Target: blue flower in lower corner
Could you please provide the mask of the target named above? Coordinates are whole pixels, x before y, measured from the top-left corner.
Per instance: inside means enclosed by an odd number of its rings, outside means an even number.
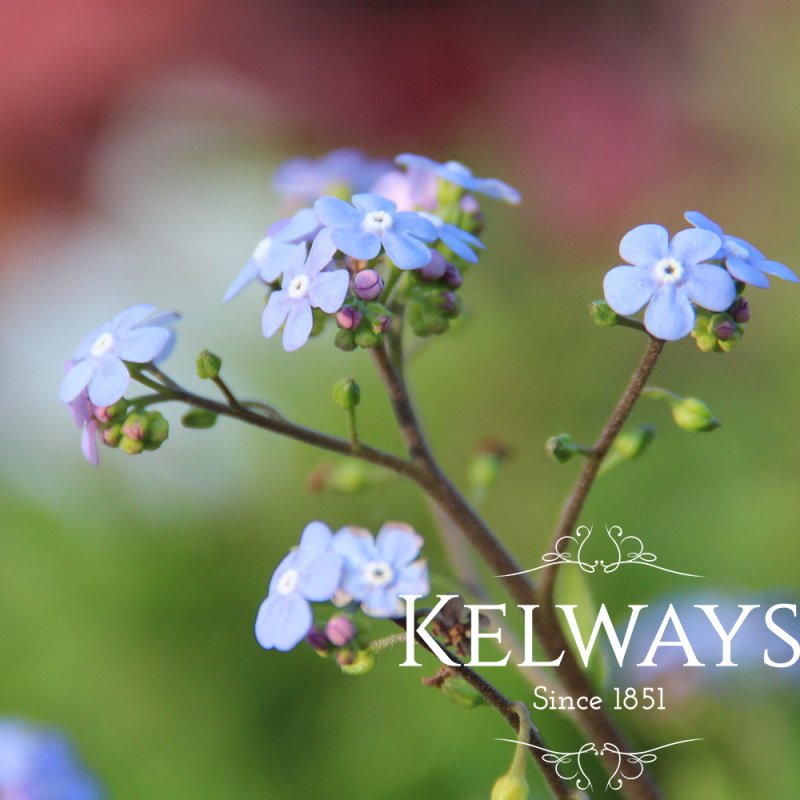
[[[385,523],[374,540],[368,531],[351,527],[340,530],[334,537],[334,549],[344,557],[344,571],[342,581],[342,593],[351,599],[360,603],[363,611],[372,617],[385,617],[402,616],[405,607],[399,597],[404,594],[426,596],[430,591],[427,563],[423,560],[416,560],[424,541],[410,526],[399,523]]]
[[[606,299],[610,307],[620,315],[634,314],[647,304],[644,320],[645,327],[652,336],[666,340],[677,340],[689,334],[695,325],[695,312],[692,302],[710,311],[721,312],[729,308],[736,297],[735,283],[726,270],[716,265],[704,263],[716,255],[722,244],[720,237],[711,231],[691,229],[680,231],[670,241],[668,231],[660,225],[647,224],[638,226],[625,235],[620,244],[620,256],[631,265],[617,266],[606,274],[603,285]]]
[[[727,235],[719,225],[698,211],[689,211],[684,214],[686,220],[697,228],[715,233],[722,241],[721,248],[714,258],[722,260],[728,271],[736,280],[761,288],[767,288],[769,285],[768,274],[793,282],[798,282],[798,277],[785,264],[767,259],[758,249],[748,242],[738,237]]]
[[[304,530],[298,548],[285,557],[275,571],[270,582],[268,595],[259,608],[255,626],[255,635],[260,645],[266,649],[276,649],[284,652],[292,649],[304,638],[313,625],[313,618],[310,602],[325,602],[330,600],[338,589],[342,573],[343,557],[332,548],[333,535],[328,527],[320,522],[311,522]]]

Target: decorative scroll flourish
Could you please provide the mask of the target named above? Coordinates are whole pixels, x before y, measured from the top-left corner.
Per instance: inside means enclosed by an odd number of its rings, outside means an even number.
[[[577,528],[574,535],[563,536],[557,540],[553,550],[544,554],[541,558],[542,564],[527,570],[496,576],[507,577],[531,573],[559,564],[578,566],[583,572],[591,574],[598,572],[609,574],[615,572],[623,565],[641,565],[683,577],[699,578],[703,576],[669,569],[656,563],[657,557],[654,553],[647,551],[641,538],[633,535],[624,535],[620,525],[606,526],[606,533],[613,549],[613,557],[608,560],[604,559],[584,560],[583,551],[593,532],[593,527],[582,525]],[[570,548],[577,548],[574,555],[570,552]]]
[[[638,752],[623,752],[613,743],[604,743],[600,750],[591,742],[585,744],[577,751],[564,752],[552,750],[525,742],[512,739],[500,738],[496,740],[517,745],[521,744],[542,753],[540,757],[542,761],[553,765],[558,776],[566,782],[575,781],[575,787],[581,791],[590,791],[593,787],[582,760],[590,755],[599,756],[610,754],[617,757],[617,764],[605,787],[606,792],[619,790],[625,782],[638,780],[644,773],[645,766],[657,761],[657,752],[678,745],[702,741],[698,738],[676,741]]]

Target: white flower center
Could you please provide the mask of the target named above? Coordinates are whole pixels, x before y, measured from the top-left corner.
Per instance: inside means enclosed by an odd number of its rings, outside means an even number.
[[[730,256],[741,259],[747,259],[750,255],[749,251],[741,245],[729,239],[725,241],[726,248]]]
[[[310,281],[308,275],[299,275],[292,279],[288,287],[288,294],[290,298],[294,300],[306,297],[308,293]]]
[[[96,339],[91,348],[91,355],[96,358],[98,358],[112,351],[114,346],[114,338],[112,334],[108,332],[102,334]]]
[[[362,224],[362,228],[365,232],[374,234],[380,237],[393,228],[393,219],[391,215],[384,211],[373,211],[367,213],[364,218]]]
[[[665,258],[656,263],[654,270],[655,276],[661,284],[666,284],[677,283],[683,278],[685,270],[682,264],[677,260],[673,258]]]
[[[366,564],[363,569],[363,576],[371,585],[379,587],[391,583],[394,578],[394,571],[389,563],[377,561],[373,561]]]
[[[279,580],[276,588],[278,593],[282,595],[286,595],[295,591],[299,578],[299,572],[295,569],[290,569],[283,574]]]
[[[266,237],[258,243],[253,252],[252,258],[257,261],[262,261],[266,259],[272,247],[272,240],[270,237]]]

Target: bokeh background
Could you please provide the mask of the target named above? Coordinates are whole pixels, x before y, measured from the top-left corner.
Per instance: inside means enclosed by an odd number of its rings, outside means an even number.
[[[401,670],[393,654],[359,680],[303,649],[284,655],[261,651],[251,627],[272,570],[310,518],[372,527],[400,517],[427,534],[432,571],[448,573],[428,510],[415,489],[390,481],[355,495],[309,494],[306,478],[328,456],[225,422],[207,433],[174,428],[168,447],[135,459],[106,450],[99,470],[81,460],[77,432],[55,397],[64,362],[83,333],[136,301],[183,312],[170,369],[190,383],[195,352],[207,346],[224,356],[226,377],[241,394],[263,396],[296,419],[343,434],[344,420],[330,401],[330,385],[345,374],[361,381],[363,436],[386,447],[398,447],[388,408],[364,354],[336,352],[328,335],[290,356],[260,336],[258,292],[221,306],[222,293],[279,209],[269,176],[282,159],[347,145],[378,155],[407,151],[460,160],[522,189],[520,208],[490,207],[486,256],[462,292],[470,314],[462,328],[426,349],[411,371],[415,392],[435,449],[458,481],[479,439],[492,434],[511,444],[515,454],[484,506],[487,517],[522,561],[537,562],[577,468],[547,460],[544,439],[568,429],[580,441],[594,438],[638,358],[644,342],[633,331],[597,329],[586,314],[625,230],[651,220],[679,229],[684,210],[696,207],[797,270],[800,169],[800,8],[789,2],[631,0],[623,2],[377,4],[343,0],[322,2],[42,0],[4,5],[0,78],[0,322],[3,376],[0,481],[0,712],[64,728],[114,798],[450,798],[483,799],[511,757],[502,722],[488,710],[463,711],[419,683],[424,670]],[[798,597],[800,289],[777,285],[750,293],[754,316],[745,340],[731,356],[703,355],[688,341],[669,347],[654,381],[707,400],[724,425],[710,436],[677,430],[660,405],[643,406],[634,419],[658,424],[657,441],[642,461],[610,472],[590,499],[583,521],[621,524],[677,569],[700,573],[708,597]],[[668,752],[654,769],[671,798],[796,798],[799,694],[795,677],[745,668],[698,688],[681,677],[665,712],[621,717],[641,747],[696,735],[706,741]],[[592,587],[615,610],[697,589],[684,579],[633,570]],[[547,739],[562,750],[583,742],[569,721],[550,712],[536,718]],[[531,692],[507,671],[495,671],[504,688],[522,698]]]

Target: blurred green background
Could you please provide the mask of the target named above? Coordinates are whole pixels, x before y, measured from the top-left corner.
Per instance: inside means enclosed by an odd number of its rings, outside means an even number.
[[[88,98],[41,142],[41,153],[6,119],[10,143],[2,176],[3,261],[0,324],[5,381],[0,479],[0,711],[60,726],[72,734],[83,757],[118,800],[149,798],[483,798],[511,760],[506,727],[490,710],[463,711],[419,681],[434,670],[398,669],[401,654],[388,653],[365,678],[349,678],[302,647],[289,654],[262,651],[253,639],[252,623],[273,569],[311,518],[377,529],[387,519],[405,519],[425,535],[432,572],[448,572],[426,504],[414,488],[390,481],[353,496],[308,493],[307,476],[330,456],[224,421],[208,432],[182,430],[172,408],[173,436],[163,451],[133,459],[105,449],[96,471],[81,460],[77,432],[55,397],[63,363],[85,332],[136,301],[184,312],[169,372],[191,384],[195,353],[206,346],[223,355],[227,380],[242,395],[262,396],[296,420],[343,435],[346,421],[329,399],[332,382],[348,374],[362,383],[361,436],[371,444],[399,448],[389,408],[365,354],[335,351],[329,333],[291,356],[260,337],[258,292],[221,307],[220,296],[279,209],[268,181],[282,158],[353,144],[381,156],[407,150],[461,161],[522,188],[524,204],[514,210],[487,202],[486,254],[461,291],[468,314],[461,329],[424,349],[409,374],[433,447],[458,483],[480,438],[496,435],[516,453],[483,509],[490,523],[524,564],[536,564],[578,468],[548,461],[542,443],[560,431],[593,441],[639,358],[645,342],[635,331],[595,328],[587,313],[624,232],[643,221],[681,228],[683,210],[697,208],[797,270],[800,161],[798,10],[790,3],[715,3],[567,4],[557,13],[508,2],[482,35],[480,3],[436,12],[437,36],[424,34],[416,59],[400,50],[426,27],[424,6],[411,3],[400,19],[359,4],[337,4],[342,35],[357,27],[370,42],[360,63],[345,55],[318,84],[308,74],[321,66],[302,23],[333,12],[307,2],[285,26],[299,44],[281,65],[231,61],[224,46],[174,45],[180,57],[147,70],[120,69],[106,94]],[[753,319],[741,347],[728,356],[701,354],[690,340],[670,345],[653,382],[706,400],[724,424],[713,434],[693,435],[675,428],[661,405],[643,402],[633,419],[658,425],[657,441],[641,461],[613,471],[596,486],[582,521],[636,533],[668,566],[705,575],[704,588],[742,594],[768,590],[792,603],[798,592],[800,334],[798,288],[776,282],[768,292],[750,291]],[[620,717],[641,748],[696,735],[705,740],[661,757],[653,770],[671,798],[796,798],[799,705],[796,680],[778,680],[765,669],[669,705],[669,712]],[[696,588],[673,576],[631,570],[592,585],[614,610]],[[567,720],[548,712],[534,718],[549,743],[563,751],[584,741]],[[268,3],[262,12],[242,3],[225,27],[231,51],[250,21],[286,20]],[[208,44],[216,7],[174,3],[171,11]],[[373,83],[381,39],[397,29],[386,67],[392,81]],[[530,688],[504,669],[491,674],[514,697],[530,698]],[[65,76],[41,96],[43,112],[55,113],[49,98],[64,97]],[[178,36],[151,12],[141,30]],[[327,79],[342,92],[317,109]],[[104,31],[87,4],[86,36]],[[33,130],[56,123],[18,113]],[[69,38],[50,22],[51,44]],[[532,769],[536,797],[547,795]],[[93,86],[88,66],[79,85]],[[45,74],[60,72],[56,55]]]

